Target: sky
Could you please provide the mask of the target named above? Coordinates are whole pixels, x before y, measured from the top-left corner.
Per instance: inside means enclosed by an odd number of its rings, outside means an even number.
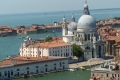
[[[18,13],[28,13],[41,12],[45,12],[60,11],[75,10],[82,10],[83,8],[83,6],[85,2],[85,0],[0,0],[0,14]],[[119,6],[120,0],[87,0],[87,4],[88,3],[90,9],[97,9],[112,8],[120,8],[120,4]]]

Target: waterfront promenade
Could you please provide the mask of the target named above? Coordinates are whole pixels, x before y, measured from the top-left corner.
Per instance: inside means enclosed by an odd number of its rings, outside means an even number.
[[[99,58],[95,58],[97,59],[92,59],[88,61],[80,62],[71,64],[70,63],[68,67],[71,68],[78,68],[86,66],[90,66],[99,64],[109,61],[113,60],[111,59],[103,60]]]

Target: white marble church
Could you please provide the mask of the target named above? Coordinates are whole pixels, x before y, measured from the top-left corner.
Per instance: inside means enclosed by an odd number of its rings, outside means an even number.
[[[75,18],[73,14],[72,16],[72,20],[67,26],[66,19],[64,16],[63,21],[62,32],[63,40],[64,42],[73,44],[76,43],[76,44],[81,46],[81,47],[84,51],[84,59],[87,60],[91,59],[92,58],[104,57],[105,51],[104,40],[103,42],[98,32],[97,31],[96,25],[96,21],[90,14],[89,9],[87,3],[87,1],[84,6],[83,15],[79,18],[78,23],[75,21]]]

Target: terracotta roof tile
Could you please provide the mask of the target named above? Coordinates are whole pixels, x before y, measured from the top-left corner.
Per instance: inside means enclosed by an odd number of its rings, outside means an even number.
[[[67,43],[66,43],[61,39],[63,38],[54,38],[56,39],[52,39],[52,40],[48,42],[38,43],[31,45],[27,46],[32,48],[34,47],[35,48],[51,48],[58,47],[67,46],[71,46],[71,44]]]

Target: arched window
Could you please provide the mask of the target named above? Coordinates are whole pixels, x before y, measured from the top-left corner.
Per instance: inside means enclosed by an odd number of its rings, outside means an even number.
[[[66,52],[66,58],[68,56]]]
[[[6,70],[4,74],[6,77],[7,75]]]
[[[38,68],[38,66],[35,67]]]
[[[0,71],[0,73],[0,78],[2,75]]]
[[[57,54],[54,55],[57,56]]]
[[[29,69],[29,67],[25,68],[28,69]]]
[[[84,38],[84,40],[87,41],[87,35],[85,33]]]
[[[13,75],[13,70],[11,70],[11,75]]]
[[[90,49],[90,47],[88,46],[84,49]]]
[[[60,61],[60,63],[60,68],[62,65]]]
[[[88,34],[88,40],[90,40],[90,34]]]
[[[18,72],[20,69],[17,69]]]
[[[46,68],[48,65],[45,65]]]

